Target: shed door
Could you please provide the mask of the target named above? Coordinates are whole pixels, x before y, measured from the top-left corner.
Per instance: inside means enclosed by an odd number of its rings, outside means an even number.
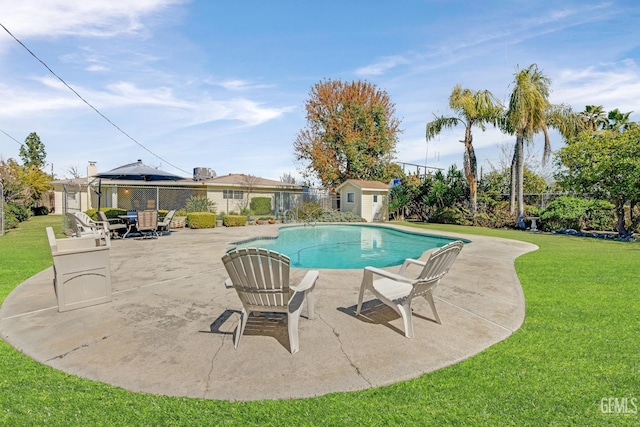
[[[382,220],[381,215],[382,205],[381,200],[381,196],[375,194],[373,195],[372,196],[372,221],[380,221]]]

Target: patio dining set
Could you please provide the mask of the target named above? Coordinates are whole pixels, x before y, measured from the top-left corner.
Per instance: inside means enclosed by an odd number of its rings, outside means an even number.
[[[171,223],[175,214],[175,210],[170,210],[164,218],[159,218],[158,211],[152,210],[147,210],[143,211],[130,211],[123,215],[119,215],[115,218],[108,218],[104,212],[100,211],[97,212],[98,220],[94,220],[84,212],[68,213],[66,214],[70,229],[73,237],[92,236],[90,235],[103,236],[105,239],[110,238],[125,238],[131,236],[146,238],[156,238],[169,232]]]

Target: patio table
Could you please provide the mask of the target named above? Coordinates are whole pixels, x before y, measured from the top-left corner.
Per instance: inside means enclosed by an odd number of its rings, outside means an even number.
[[[126,238],[127,236],[132,230],[136,224],[137,220],[137,214],[128,214],[126,215],[118,215],[118,218],[122,219],[125,223],[127,226],[127,231],[123,234],[122,239]]]

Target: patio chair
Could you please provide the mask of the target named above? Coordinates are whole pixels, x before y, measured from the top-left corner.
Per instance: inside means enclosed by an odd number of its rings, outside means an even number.
[[[65,214],[66,220],[68,224],[68,229],[65,229],[65,234],[69,237],[80,237],[81,235],[81,229],[79,228],[77,220],[74,214],[70,212],[66,212]],[[69,235],[69,231],[70,229],[70,233]]]
[[[414,298],[421,296],[428,302],[434,314],[436,323],[441,324],[434,302],[432,292],[446,273],[447,273],[463,247],[463,241],[454,241],[433,252],[426,262],[407,258],[402,265],[398,274],[373,267],[365,267],[363,278],[360,289],[356,312],[356,316],[360,315],[365,289],[371,291],[379,300],[393,309],[403,318],[405,337],[413,338],[413,328],[411,303]],[[406,277],[407,268],[412,264],[422,267],[420,274],[416,278]],[[374,274],[382,277],[374,280]]]
[[[83,212],[77,212],[73,214],[78,232],[75,237],[80,237],[92,235],[104,242],[105,245],[109,245],[109,232],[106,223],[99,221],[94,221],[93,219]]]
[[[222,257],[222,261],[230,277],[225,282],[225,287],[234,287],[243,305],[240,321],[235,331],[234,338],[234,346],[236,350],[244,331],[249,317],[252,312],[274,312],[287,314],[288,333],[290,345],[290,352],[293,354],[299,351],[298,325],[304,301],[307,301],[308,319],[314,319],[314,288],[320,272],[313,270],[308,271],[302,280],[297,286],[289,285],[290,259],[286,255],[264,249],[250,248],[234,249]]]
[[[100,221],[106,224],[107,228],[111,235],[111,237],[121,237],[125,234],[129,227],[119,218],[110,218],[112,219],[107,218],[105,213],[101,211],[97,211],[97,215]]]
[[[157,211],[138,211],[137,214],[136,229],[142,234],[144,238],[149,237],[158,237],[157,230],[158,226],[157,215]]]
[[[170,230],[170,225],[176,211],[174,210],[170,210],[167,214],[163,219],[163,220],[158,222],[158,232],[169,232]]]

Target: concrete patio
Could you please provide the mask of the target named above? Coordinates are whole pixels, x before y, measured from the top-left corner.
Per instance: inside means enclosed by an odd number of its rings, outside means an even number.
[[[201,230],[180,229],[157,239],[112,240],[110,254],[113,289],[113,302],[58,314],[51,267],[27,280],[7,297],[0,311],[0,336],[17,349],[41,363],[66,372],[138,392],[209,399],[250,400],[310,397],[338,391],[349,391],[381,386],[412,378],[461,361],[510,336],[524,321],[525,303],[513,263],[516,257],[536,249],[534,245],[518,241],[446,233],[450,236],[471,239],[434,293],[442,325],[435,323],[429,305],[420,298],[413,303],[415,339],[404,338],[401,317],[366,293],[362,316],[354,317],[362,270],[321,270],[316,289],[316,319],[300,319],[300,352],[290,355],[285,317],[267,316],[252,318],[237,351],[233,346],[233,333],[242,307],[235,291],[224,287],[226,272],[220,259],[233,242],[253,237],[278,235],[277,224]],[[293,284],[304,275],[305,270],[292,269]],[[395,227],[417,232],[414,228]]]

